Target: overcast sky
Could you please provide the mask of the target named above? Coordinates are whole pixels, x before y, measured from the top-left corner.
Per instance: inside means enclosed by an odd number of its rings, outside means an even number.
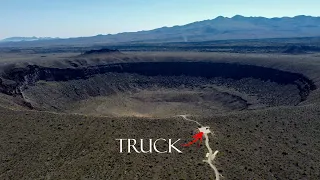
[[[304,15],[320,16],[320,0],[220,0],[222,1],[214,0],[0,0],[0,39],[15,36],[61,37],[68,37],[91,36],[99,34],[104,34],[135,31],[142,30],[148,30],[160,27],[167,26],[181,25],[201,20],[212,19],[218,16],[222,16],[231,17],[235,15],[254,16],[276,17]]]

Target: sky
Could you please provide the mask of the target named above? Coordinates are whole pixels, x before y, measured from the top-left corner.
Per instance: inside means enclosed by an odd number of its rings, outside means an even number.
[[[149,30],[165,26],[184,25],[192,22],[210,19],[220,16],[231,17],[235,15],[252,16],[277,17],[303,15],[320,16],[320,0],[215,0],[0,0],[0,39],[17,36],[26,37],[36,36],[39,37],[59,37],[64,38],[71,37],[92,36],[100,34],[113,34],[123,32],[132,32],[142,30]]]

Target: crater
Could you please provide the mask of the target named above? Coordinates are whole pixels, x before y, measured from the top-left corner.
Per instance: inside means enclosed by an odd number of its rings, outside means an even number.
[[[52,68],[35,65],[29,65],[24,68],[13,68],[6,70],[2,77],[0,89],[3,93],[23,99],[25,105],[32,109],[61,112],[108,116],[167,117],[180,114],[209,115],[237,111],[242,111],[279,106],[294,106],[307,99],[310,92],[316,88],[313,82],[301,74],[283,71],[275,69],[257,66],[232,63],[200,62],[133,62],[131,63],[118,63],[85,67],[63,68]]]

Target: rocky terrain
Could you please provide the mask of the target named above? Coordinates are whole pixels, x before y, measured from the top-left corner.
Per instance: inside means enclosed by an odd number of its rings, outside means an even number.
[[[320,136],[319,111],[320,93],[318,89],[320,77],[319,55],[315,54],[279,55],[190,52],[121,52],[114,50],[96,50],[69,56],[38,58],[33,55],[24,54],[24,58],[18,58],[14,61],[3,58],[0,63],[0,112],[1,116],[0,147],[0,179],[214,179],[214,174],[208,165],[204,163],[205,146],[181,148],[184,153],[156,154],[119,153],[117,138],[169,138],[182,139],[183,143],[189,141],[197,125],[176,116],[182,114],[190,114],[193,119],[211,127],[215,134],[210,140],[211,146],[220,151],[216,162],[219,172],[227,179],[320,179],[320,154],[319,150]],[[6,53],[2,57],[10,57]]]
[[[205,112],[211,114],[214,109],[217,113],[233,110],[254,109],[266,107],[289,105],[297,105],[302,101],[306,100],[311,91],[316,89],[314,82],[302,74],[280,70],[268,67],[236,63],[230,63],[199,61],[158,61],[148,62],[149,57],[135,56],[139,61],[135,62],[130,56],[122,54],[116,50],[99,50],[86,52],[81,56],[75,58],[87,58],[92,61],[99,56],[128,59],[132,62],[125,62],[118,60],[100,65],[77,64],[78,60],[68,61],[66,68],[56,67],[48,67],[32,64],[18,66],[14,64],[5,66],[2,75],[0,89],[2,93],[13,96],[17,96],[23,99],[23,104],[32,109],[62,112],[78,112],[78,109],[84,109],[91,114],[87,103],[94,105],[94,99],[108,97],[103,102],[107,104],[98,104],[91,110],[96,114],[111,115],[105,112],[96,113],[100,111],[105,111],[106,107],[111,108],[121,108],[118,110],[112,110],[112,112],[118,111],[129,112],[128,114],[145,114],[150,117],[150,113],[162,114],[152,111],[158,109],[165,114],[164,106],[171,107],[177,110],[166,114],[170,116],[187,112],[192,109],[199,109],[201,114]],[[148,112],[134,112],[133,107],[140,107],[137,109],[145,109],[144,105],[150,108]],[[117,105],[112,105],[107,100],[122,102]],[[128,106],[128,109],[121,109],[122,106]],[[165,60],[171,57],[164,57]],[[93,59],[89,55],[93,55]]]

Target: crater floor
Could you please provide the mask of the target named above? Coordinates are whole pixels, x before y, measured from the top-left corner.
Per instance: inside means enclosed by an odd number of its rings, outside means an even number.
[[[288,105],[297,105],[300,101],[299,90],[296,85],[288,84],[286,85],[273,82],[267,82],[251,78],[247,78],[236,80],[229,78],[209,78],[185,76],[152,76],[140,75],[132,73],[107,73],[100,75],[96,75],[87,79],[64,81],[57,82],[53,81],[39,81],[34,86],[30,86],[23,91],[24,98],[30,103],[32,107],[39,110],[107,116],[169,117],[179,114],[209,115],[235,111],[239,111],[253,109],[258,109],[266,107]]]

